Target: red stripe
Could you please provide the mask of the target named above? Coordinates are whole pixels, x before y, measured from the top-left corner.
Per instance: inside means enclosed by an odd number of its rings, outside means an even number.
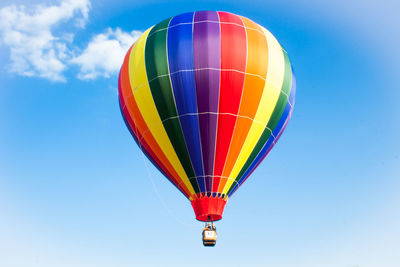
[[[268,49],[266,37],[262,32],[260,26],[248,19],[242,18],[243,22],[246,27],[248,51],[247,53],[246,72],[249,73],[259,75],[257,76],[246,74],[244,85],[243,93],[239,110],[239,116],[235,128],[225,165],[224,170],[222,175],[225,177],[230,175],[244,144],[253,123],[253,119],[255,118],[265,86],[265,80],[259,77],[266,77],[268,65]],[[222,190],[221,185],[225,185],[227,180],[222,179],[220,189]]]
[[[236,15],[224,12],[218,12],[220,18],[221,40],[221,73],[220,86],[219,109],[217,134],[216,149],[214,168],[213,192],[217,192],[227,155],[231,141],[237,118],[236,116],[228,115],[223,113],[238,114],[239,107],[242,94],[245,75],[244,74],[246,66],[247,47],[246,34],[242,20]],[[226,24],[223,22],[233,23],[235,24]],[[230,70],[238,70],[236,71],[228,71]]]

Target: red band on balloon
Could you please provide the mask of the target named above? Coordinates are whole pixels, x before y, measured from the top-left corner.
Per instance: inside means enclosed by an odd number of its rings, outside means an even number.
[[[211,220],[212,221],[217,221],[221,219],[222,219],[222,215],[227,201],[226,199],[209,197],[201,197],[192,201],[191,203],[195,213],[196,217],[197,220],[206,222]]]

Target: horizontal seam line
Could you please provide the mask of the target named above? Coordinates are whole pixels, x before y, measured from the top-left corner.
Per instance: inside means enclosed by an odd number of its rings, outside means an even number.
[[[222,24],[233,25],[241,27],[247,30],[252,30],[256,31],[265,36],[264,32],[259,29],[245,26],[237,23],[231,22],[212,21],[208,20],[201,20],[203,21],[185,22],[184,22],[176,24],[156,30],[150,34],[149,34],[147,38],[149,38],[155,34],[155,33],[169,29],[174,28],[181,25],[188,25],[204,23],[215,23]]]

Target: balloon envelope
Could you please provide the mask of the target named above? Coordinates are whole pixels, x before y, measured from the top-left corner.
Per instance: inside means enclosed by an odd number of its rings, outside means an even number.
[[[228,199],[249,176],[269,152],[282,133],[292,114],[295,96],[295,80],[287,54],[269,31],[247,18],[226,12],[201,11],[181,14],[165,20],[145,31],[127,53],[120,72],[119,83],[119,96],[121,112],[132,135],[142,150],[151,161],[191,202],[198,220],[204,221],[221,219],[224,207]]]

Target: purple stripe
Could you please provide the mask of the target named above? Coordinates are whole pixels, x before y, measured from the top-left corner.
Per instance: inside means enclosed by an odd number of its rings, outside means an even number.
[[[193,36],[194,42],[194,55],[195,79],[197,99],[198,109],[199,113],[211,112],[218,113],[219,94],[221,57],[221,52],[220,27],[219,23],[211,22],[206,21],[220,21],[217,12],[211,11],[201,11],[195,13],[194,21],[200,23],[195,23]],[[212,187],[212,179],[214,158],[216,137],[217,121],[217,114],[199,114],[200,133],[201,137],[204,172],[204,175],[211,175],[205,178],[206,182],[206,190],[211,193]],[[218,70],[205,69],[203,70],[197,70],[203,68],[214,68]]]
[[[219,22],[219,17],[217,13],[218,12],[212,11],[199,11],[195,12],[195,22],[204,21],[210,21]],[[219,25],[218,26],[219,28]]]

